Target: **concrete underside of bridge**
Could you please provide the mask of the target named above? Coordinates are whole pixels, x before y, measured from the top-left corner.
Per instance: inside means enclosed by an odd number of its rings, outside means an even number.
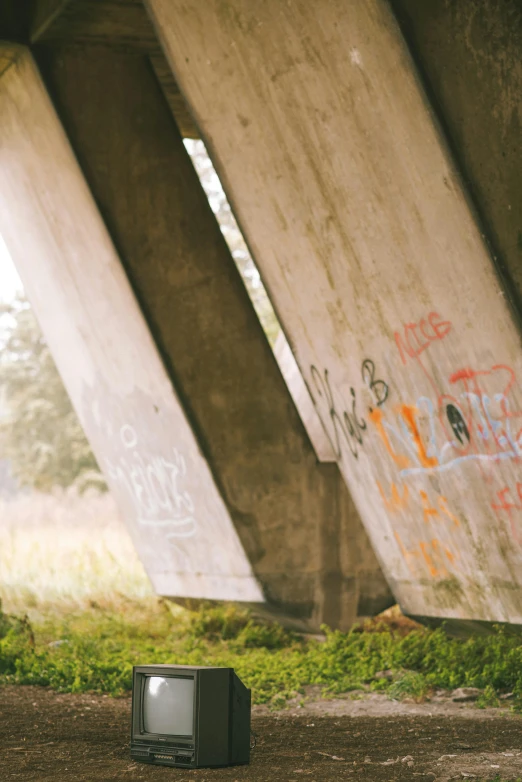
[[[4,3],[0,26],[0,225],[60,370],[156,590],[171,597],[242,600],[305,629],[317,629],[322,621],[341,628],[390,604],[389,586],[406,613],[427,618],[522,624],[522,424],[520,319],[522,233],[521,120],[520,116],[522,13],[515,0],[470,4],[463,0],[342,2],[338,0],[250,3],[243,0],[41,1],[30,4]],[[299,401],[295,373],[285,383],[183,146],[182,136],[204,139],[283,326],[335,461],[327,464],[308,436],[314,427]]]

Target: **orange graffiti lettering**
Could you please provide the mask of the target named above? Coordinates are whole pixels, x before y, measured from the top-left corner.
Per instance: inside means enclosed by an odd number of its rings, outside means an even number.
[[[423,467],[433,467],[437,465],[437,460],[433,457],[428,457],[426,451],[425,445],[420,435],[415,417],[415,413],[417,412],[417,408],[409,405],[401,405],[400,411],[410,431],[417,450],[420,462]]]
[[[409,569],[413,576],[415,576],[415,569],[411,563],[411,558],[418,557],[418,553],[414,551],[408,551],[404,545],[400,536],[398,532],[394,531],[394,535],[403,556]]]
[[[439,506],[442,511],[457,527],[460,526],[460,522],[458,518],[450,511],[446,497],[440,495],[438,502]]]
[[[429,570],[431,576],[435,577],[439,575],[439,571],[435,566],[433,560],[427,550],[428,544],[424,542],[420,542],[419,547],[422,553],[424,559]]]
[[[455,558],[451,551],[446,547],[444,547],[444,552],[446,556],[451,563],[452,565],[455,561]]]
[[[418,577],[419,573],[418,569],[422,561],[427,568],[431,577],[446,577],[449,575],[447,567],[443,557],[443,553],[450,565],[454,565],[455,561],[458,557],[451,552],[450,549],[440,543],[439,539],[432,539],[429,541],[419,541],[418,545],[412,549],[406,548],[398,532],[394,531],[394,535],[403,556],[410,571],[414,577]]]
[[[383,489],[379,482],[376,482],[383,501],[386,507],[392,512],[397,512],[407,506],[409,498],[409,490],[407,485],[404,484],[402,496],[401,496],[397,487],[393,482],[391,485],[391,498],[386,497]]]
[[[388,435],[382,422],[383,414],[381,409],[375,409],[370,412],[369,417],[372,422],[376,427],[378,432],[382,439],[387,451],[392,458],[399,469],[406,469],[411,466],[410,460],[405,456],[401,454],[397,454],[393,449],[389,440]]]
[[[428,496],[426,492],[421,490],[420,494],[423,507],[424,518],[425,522],[429,522],[431,516],[438,516],[439,514],[438,510],[431,506]]]
[[[427,524],[436,516],[439,520],[442,514],[456,526],[460,527],[460,521],[450,510],[448,501],[446,497],[441,495],[437,497],[438,508],[433,505],[430,500],[426,491],[419,489],[419,494],[423,510],[424,520]],[[387,496],[381,484],[376,482],[380,494],[386,509],[393,513],[397,513],[408,507],[411,497],[408,485],[405,484],[402,489],[402,494],[395,483],[391,483],[390,488],[391,496]],[[522,503],[522,484],[519,484],[519,496]],[[504,504],[501,509],[513,508],[518,506],[508,506]]]

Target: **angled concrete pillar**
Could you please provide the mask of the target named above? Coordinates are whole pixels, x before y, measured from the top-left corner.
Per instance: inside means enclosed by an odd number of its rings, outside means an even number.
[[[252,3],[186,0],[145,0],[176,78],[193,112],[278,311],[358,509],[403,610],[416,615],[522,622],[522,487],[518,470],[522,451],[522,354],[519,334],[476,215],[389,4],[383,0],[347,3],[338,0]]]
[[[121,510],[153,586],[161,594],[254,601],[265,599],[208,465],[204,459],[126,277],[118,257],[28,49],[0,45],[0,111],[0,230],[16,265],[68,391]]]
[[[91,242],[87,248],[73,249],[73,232],[67,252],[81,253],[74,262],[38,257],[36,244],[29,247],[19,219],[9,228],[8,245],[12,245],[40,321],[67,381],[72,346],[62,336],[78,307],[86,322],[104,312],[97,326],[97,349],[115,372],[122,360],[132,361],[134,375],[123,404],[108,388],[102,371],[97,369],[98,352],[90,359],[97,372],[87,391],[68,381],[87,432],[114,488],[130,494],[140,515],[136,526],[148,534],[153,520],[160,530],[177,521],[161,493],[165,472],[175,480],[177,509],[189,503],[181,482],[189,473],[188,460],[178,443],[180,424],[158,418],[153,390],[145,396],[140,384],[148,389],[150,353],[181,400],[187,438],[198,445],[199,468],[211,484],[212,494],[194,471],[190,492],[192,527],[176,526],[176,589],[170,586],[167,563],[156,577],[156,589],[167,596],[240,599],[298,626],[316,630],[322,622],[346,628],[359,614],[369,614],[390,604],[390,593],[335,464],[319,465],[196,175],[147,57],[99,49],[39,48],[37,56],[53,102],[122,264],[107,271],[106,262]],[[82,212],[72,197],[56,206],[49,220],[83,226]],[[246,569],[243,592],[213,588],[223,573],[241,571],[233,556]],[[92,342],[85,321],[71,329],[75,355]],[[5,202],[15,194],[29,225],[28,195],[14,175]],[[131,298],[128,280],[134,292],[132,315],[117,306],[123,285]],[[168,451],[176,447],[180,453],[165,466],[156,454],[158,437]],[[140,323],[149,347],[136,346],[135,321]],[[41,176],[48,175],[51,153],[45,150]],[[203,505],[209,520],[199,526],[198,501]],[[42,109],[38,103],[30,114],[37,126]],[[69,287],[56,304],[62,277]],[[35,138],[32,162],[42,154]],[[150,509],[149,483],[156,505]],[[54,133],[60,127],[53,113]]]

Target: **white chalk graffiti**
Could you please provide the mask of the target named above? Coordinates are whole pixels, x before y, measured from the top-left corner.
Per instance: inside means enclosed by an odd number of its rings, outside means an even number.
[[[198,530],[194,516],[194,504],[188,492],[180,489],[179,483],[186,475],[186,462],[176,448],[172,448],[172,458],[143,456],[138,449],[138,435],[132,426],[126,424],[120,428],[120,440],[127,453],[119,457],[116,463],[106,458],[105,463],[108,477],[126,488],[134,504],[138,522],[142,526],[156,529],[165,528],[167,540],[174,545],[176,540],[193,537]]]

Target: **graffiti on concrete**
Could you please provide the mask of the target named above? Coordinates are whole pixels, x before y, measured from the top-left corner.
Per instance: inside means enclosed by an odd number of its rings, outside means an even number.
[[[343,451],[343,442],[347,445],[352,455],[358,459],[358,447],[363,445],[363,433],[367,427],[365,420],[359,416],[356,409],[357,405],[356,393],[353,387],[350,388],[351,400],[351,410],[348,411],[334,399],[334,394],[330,382],[328,370],[326,368],[322,373],[313,365],[311,369],[312,387],[311,396],[317,410],[322,410],[321,420],[334,452],[337,459],[341,459]]]
[[[99,384],[100,390],[86,389],[83,410],[84,424],[93,438],[100,436],[104,444],[101,465],[112,490],[119,492],[131,512],[129,516],[146,535],[156,537],[158,545],[165,544],[165,548],[176,551],[184,567],[188,568],[186,552],[178,546],[183,540],[195,537],[198,530],[194,500],[187,488],[189,478],[186,461],[179,449],[174,445],[165,429],[158,407],[144,394],[136,389],[133,393],[125,398],[125,405],[119,398],[105,390],[100,378]]]
[[[137,520],[140,525],[153,528],[164,528],[166,540],[192,537],[197,532],[194,514],[194,504],[188,492],[182,489],[180,485],[186,475],[186,466],[185,461],[177,449],[172,447],[172,456],[168,459],[162,456],[144,455],[140,452],[138,437],[134,428],[126,423],[120,430],[120,439],[124,449],[123,453],[115,460],[106,459],[105,464],[108,477],[125,487],[135,506]]]
[[[412,323],[404,324],[401,330],[394,333],[394,338],[403,364],[406,365],[408,358],[418,361],[422,368],[425,369],[419,356],[435,342],[443,340],[448,335],[452,328],[451,321],[444,321],[438,313],[434,312],[430,312],[426,318],[422,318],[418,323]]]
[[[520,527],[520,522],[522,510],[522,482],[516,482],[515,486],[505,486],[501,489],[497,490],[494,499],[492,499],[491,506],[500,522],[507,518],[513,539],[520,545],[522,545],[522,531]]]
[[[426,569],[431,577],[445,579],[451,576],[456,562],[459,558],[458,554],[452,552],[449,547],[436,538],[418,541],[412,546],[404,544],[399,532],[395,531],[394,536],[404,559],[412,576],[416,578],[424,576]]]
[[[419,397],[414,405],[401,405],[394,408],[393,418],[384,420],[380,411],[375,411],[370,417],[388,453],[400,469],[401,478],[417,474],[433,474],[451,470],[466,461],[495,462],[506,460],[518,460],[522,454],[522,414],[512,410],[510,395],[516,383],[516,378],[512,369],[505,365],[497,365],[487,370],[460,369],[449,377],[449,386],[454,386],[455,394],[442,393],[434,400],[425,396]],[[421,421],[429,436],[423,438],[420,433]]]
[[[435,347],[457,337],[453,324],[434,311],[414,323],[405,323],[392,334],[400,366],[410,373],[416,366],[430,383],[421,395],[412,399],[404,398],[383,379],[374,360],[367,358],[361,364],[360,382],[349,386],[349,398],[333,381],[327,369],[321,371],[312,365],[310,371],[310,391],[316,409],[339,462],[348,454],[358,459],[370,440],[377,444],[381,459],[372,463],[380,479],[374,481],[391,524],[397,547],[412,576],[444,579],[458,572],[461,536],[469,531],[462,508],[452,507],[451,494],[439,485],[439,480],[466,464],[475,465],[481,474],[483,490],[491,496],[491,510],[511,533],[512,539],[522,546],[522,482],[511,485],[500,484],[493,489],[493,472],[500,463],[518,462],[522,456],[522,415],[514,398],[518,380],[512,366],[499,363],[484,367],[458,366],[442,375]],[[420,525],[401,522],[404,514],[419,518],[427,534],[422,534]],[[369,459],[374,451],[368,448]]]
[[[469,444],[471,439],[470,434],[461,411],[453,404],[449,403],[446,408],[446,415],[454,433],[460,443],[464,444],[464,438],[466,438]]]
[[[474,462],[481,472],[486,488],[493,479],[491,470],[502,461],[518,462],[522,454],[522,412],[518,410],[512,395],[518,383],[515,372],[508,364],[497,364],[485,368],[459,367],[447,377],[445,388],[441,388],[419,357],[435,340],[445,339],[452,329],[451,322],[443,320],[437,313],[430,313],[427,319],[404,327],[404,333],[396,332],[394,336],[401,362],[404,366],[409,358],[417,360],[435,392],[433,396],[421,396],[411,405],[398,405],[388,411],[386,420],[381,411],[375,411],[370,420],[396,470],[396,477],[388,494],[379,483],[379,491],[388,512],[402,513],[415,495],[418,509],[426,523],[445,519],[454,521],[450,528],[455,530],[461,526],[458,517],[450,508],[447,498],[440,494],[432,500],[427,489],[411,489],[406,480],[415,476],[434,476],[452,471],[467,462]],[[448,543],[441,542],[437,539],[405,543],[399,533],[395,532],[396,541],[409,569],[418,575],[423,568],[433,577],[446,578],[455,567],[458,556]],[[515,487],[505,486],[496,490],[491,506],[499,520],[506,519],[515,542],[522,545],[522,536],[517,515],[522,513],[522,483],[517,483]]]
[[[451,510],[447,498],[439,493],[435,499],[430,499],[429,493],[425,490],[417,488],[410,490],[408,484],[404,484],[400,490],[395,483],[391,483],[390,488],[390,495],[387,494],[380,482],[376,482],[381,497],[386,508],[392,514],[397,514],[409,507],[418,497],[423,513],[424,522],[442,521],[451,522],[454,526],[459,527],[460,523],[459,519]]]
[[[374,362],[370,359],[365,359],[362,364],[362,368],[361,372],[363,381],[374,396],[376,405],[379,407],[387,400],[389,392],[389,387],[385,381],[376,378],[375,375],[376,371]]]
[[[309,387],[310,395],[331,445],[337,460],[341,460],[346,446],[353,457],[357,459],[359,455],[359,449],[364,443],[364,434],[367,428],[367,422],[358,411],[358,400],[357,393],[354,387],[350,387],[351,404],[347,405],[341,398],[339,394],[335,394],[331,384],[328,369],[320,372],[314,364],[310,369],[311,383]],[[369,391],[374,404],[379,408],[387,400],[389,393],[389,387],[385,381],[376,377],[375,363],[370,359],[366,359],[362,362],[361,377],[363,384]],[[374,412],[373,408],[370,404],[368,411],[370,415]]]

